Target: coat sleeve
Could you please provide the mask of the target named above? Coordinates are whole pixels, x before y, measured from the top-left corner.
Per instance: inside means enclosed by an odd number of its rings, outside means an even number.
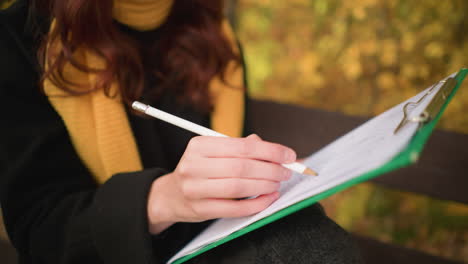
[[[62,121],[38,87],[38,74],[23,52],[29,48],[17,42],[21,35],[15,35],[0,21],[0,162],[0,200],[7,230],[13,244],[18,251],[22,263],[154,263],[151,237],[148,231],[146,212],[147,197],[152,180],[167,172],[158,168],[150,169],[138,172],[115,175],[101,186],[97,185],[75,151]]]

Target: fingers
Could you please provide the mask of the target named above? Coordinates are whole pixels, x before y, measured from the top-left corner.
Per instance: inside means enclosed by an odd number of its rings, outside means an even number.
[[[257,135],[252,135],[246,138],[232,138],[210,137],[194,137],[190,142],[187,149],[206,157],[231,157],[254,159],[267,161],[277,163],[290,163],[296,161],[296,153],[290,148],[274,143],[267,142],[262,140]]]
[[[279,164],[295,162],[296,156],[295,151],[282,145],[264,141],[255,134],[245,138],[194,137],[189,143],[184,154],[173,173],[168,175],[168,181],[173,183],[172,188],[168,189],[172,197],[169,201],[172,205],[167,205],[171,222],[203,221],[209,219],[225,217],[240,217],[254,214],[263,210],[279,197],[280,182],[290,179],[292,172]],[[257,198],[237,201],[231,198],[253,197]]]
[[[256,160],[236,158],[218,158],[216,159],[197,159],[188,161],[178,168],[181,173],[189,177],[200,177],[213,179],[222,178],[239,178],[276,181],[282,181],[289,180],[292,175],[292,171],[277,164],[273,163]]]
[[[249,197],[267,194],[276,192],[280,187],[280,183],[272,181],[264,180],[241,179],[231,178],[225,179],[210,179],[200,180],[186,181],[183,187],[182,187],[184,195],[188,198],[193,200],[198,199],[225,198],[223,199],[232,198],[240,198]]]
[[[228,218],[248,216],[259,212],[265,209],[275,201],[279,196],[278,192],[262,195],[254,199],[239,200],[217,199],[210,199],[202,200],[198,203],[193,205],[193,209],[196,213],[198,215],[208,216],[209,219],[219,218],[223,218],[228,217]]]

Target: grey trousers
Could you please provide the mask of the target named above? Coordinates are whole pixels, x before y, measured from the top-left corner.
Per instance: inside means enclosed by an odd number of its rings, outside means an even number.
[[[277,264],[292,263],[296,264],[307,263],[315,263],[332,264],[345,263],[349,264],[356,263],[363,263],[357,248],[349,234],[326,216],[322,208],[318,203],[312,206],[295,213],[231,241],[198,256],[188,262],[196,264],[214,263],[227,264],[240,264],[260,263]]]

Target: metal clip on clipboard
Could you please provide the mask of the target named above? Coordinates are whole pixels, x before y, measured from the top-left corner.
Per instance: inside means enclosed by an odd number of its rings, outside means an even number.
[[[415,122],[421,124],[427,123],[433,119],[439,112],[448,97],[457,84],[456,80],[452,77],[450,77],[433,85],[418,101],[414,102],[409,102],[404,105],[403,110],[403,117],[401,121],[395,129],[393,134],[396,134],[403,126],[409,122]],[[435,88],[441,83],[443,83],[442,87],[438,91],[434,96],[432,100],[422,112],[418,115],[409,119],[408,108],[411,106],[416,106],[420,104],[427,96],[434,92]]]

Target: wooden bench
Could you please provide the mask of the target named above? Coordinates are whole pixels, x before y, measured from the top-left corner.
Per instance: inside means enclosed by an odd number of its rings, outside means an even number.
[[[386,174],[372,180],[373,183],[396,189],[425,195],[439,199],[453,201],[468,204],[468,135],[451,132],[436,130],[430,138],[419,160],[415,165]],[[253,128],[263,139],[284,144],[296,150],[299,156],[305,156],[318,150],[353,128],[365,122],[368,118],[348,116],[344,114],[266,101],[253,100],[250,105],[250,113],[248,118]],[[380,242],[373,239],[355,235],[364,257],[367,263],[378,263],[382,264],[391,263],[410,264],[421,263],[428,264],[432,263],[447,264],[456,262],[423,253],[418,251]]]

